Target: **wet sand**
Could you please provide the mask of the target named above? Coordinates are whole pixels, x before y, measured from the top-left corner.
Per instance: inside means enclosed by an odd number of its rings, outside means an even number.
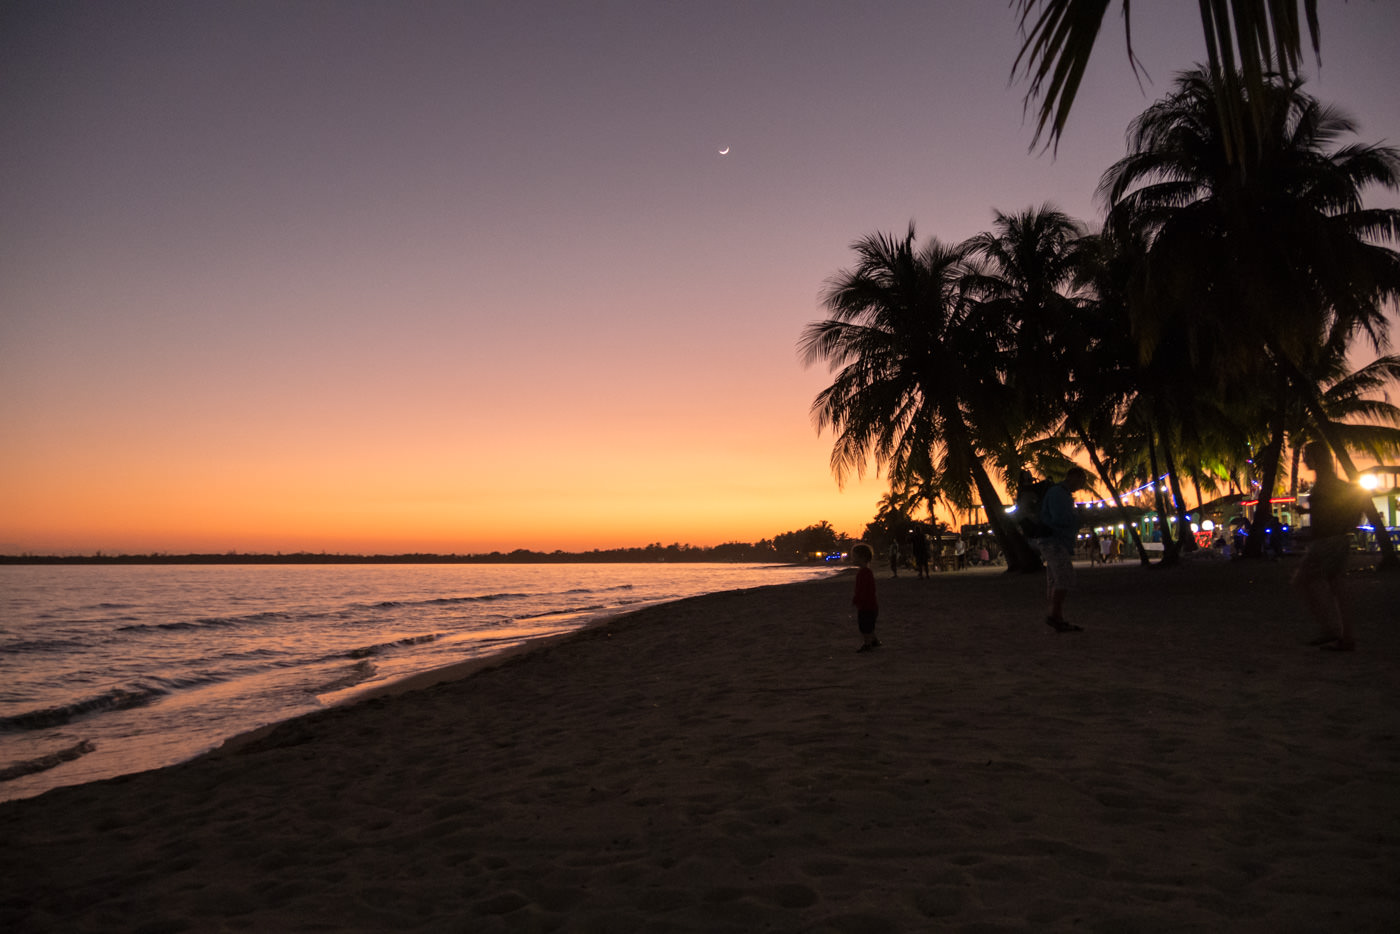
[[[1086,631],[1057,635],[1042,623],[1043,580],[995,573],[940,574],[928,582],[878,571],[881,650],[859,655],[848,578],[699,597],[645,610],[444,681],[299,719],[192,763],[0,804],[0,926],[9,931],[1015,931],[1392,931],[1400,921],[1400,579],[1358,567],[1348,579],[1359,617],[1357,653],[1322,652],[1304,644],[1315,632],[1286,582],[1291,562],[1244,564],[1203,561],[1173,569],[1083,568],[1066,614]]]

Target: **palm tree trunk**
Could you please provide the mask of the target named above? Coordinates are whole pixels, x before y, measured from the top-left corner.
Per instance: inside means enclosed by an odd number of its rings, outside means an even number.
[[[1105,481],[1120,513],[1126,515],[1126,508],[1117,485],[1112,482],[1095,446],[1075,413],[1067,412],[1067,418],[1076,436],[1088,454],[1097,475]],[[1151,563],[1148,554],[1142,543],[1140,534],[1135,523],[1128,523],[1127,526],[1142,565],[1147,566]]]
[[[1282,401],[1284,397],[1281,391],[1274,395],[1280,401],[1275,411],[1270,439],[1260,458],[1261,474],[1260,486],[1250,533],[1245,550],[1245,556],[1253,558],[1263,557],[1265,531],[1272,523],[1272,498],[1277,479],[1285,431],[1285,411]]]
[[[1164,566],[1175,565],[1177,557],[1177,549],[1170,529],[1169,516],[1160,482],[1161,472],[1158,464],[1155,437],[1155,430],[1149,429],[1147,436],[1148,450],[1153,489],[1157,510],[1159,528],[1163,546],[1163,557],[1160,564]]]
[[[972,443],[970,434],[962,418],[962,413],[953,406],[943,411],[945,443],[951,450],[955,449],[966,459],[994,537],[1006,558],[1008,572],[1035,572],[1043,569],[1043,562],[1014,524],[1007,521],[1005,509],[988,474]]]
[[[1291,469],[1290,496],[1296,500],[1299,490],[1299,470],[1302,450],[1302,446],[1296,443],[1292,446],[1291,455]]]
[[[1169,480],[1175,502],[1178,531],[1179,550],[1186,553],[1196,551],[1198,547],[1190,528],[1189,518],[1181,488],[1180,480],[1171,447],[1164,438],[1162,445]]]

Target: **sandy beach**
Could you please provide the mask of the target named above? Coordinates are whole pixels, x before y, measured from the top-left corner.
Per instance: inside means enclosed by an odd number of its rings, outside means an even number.
[[[1388,931],[1400,923],[1400,575],[1378,575],[1360,563],[1349,579],[1359,620],[1357,653],[1322,652],[1304,644],[1315,632],[1286,583],[1293,564],[1200,562],[1172,569],[1083,568],[1067,614],[1086,631],[1057,635],[1042,623],[1043,579],[990,572],[879,579],[881,650],[858,655],[848,578],[699,597],[641,611],[453,679],[292,721],[231,749],[178,766],[0,804],[0,928],[9,931],[323,931],[836,932],[1080,930],[1085,931]]]

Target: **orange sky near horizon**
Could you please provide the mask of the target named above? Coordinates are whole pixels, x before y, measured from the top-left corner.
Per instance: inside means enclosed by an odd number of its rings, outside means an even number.
[[[33,446],[11,460],[8,470],[30,473],[30,500],[14,504],[5,521],[8,533],[29,543],[29,552],[331,551],[348,553],[477,552],[518,548],[580,550],[676,542],[700,545],[759,540],[825,519],[841,530],[857,535],[873,515],[884,483],[872,479],[837,492],[825,460],[829,445],[798,419],[773,432],[774,412],[737,407],[719,425],[707,426],[694,403],[638,403],[626,420],[603,426],[581,420],[571,429],[551,423],[547,432],[510,433],[504,417],[479,421],[466,439],[412,418],[412,413],[364,413],[360,430],[339,423],[307,429],[291,403],[280,410],[286,420],[240,437],[222,436],[228,422],[203,423],[207,431],[184,432],[180,459],[171,458],[160,419],[150,421],[148,437],[105,438],[97,425],[88,435],[113,453],[94,461],[71,461],[56,447]]]
[[[822,283],[852,262],[851,242],[877,230],[957,241],[990,227],[993,213],[1051,202],[1092,224],[1096,180],[1121,153],[1126,125],[1202,53],[1196,9],[1134,9],[1134,49],[1150,71],[1142,93],[1127,67],[1119,24],[1108,22],[1058,156],[1030,152],[1020,85],[1007,81],[1019,45],[1012,11],[986,0],[690,4],[524,2],[483,10],[456,2],[192,5],[174,2],[48,4],[23,0],[0,9],[0,120],[11,131],[0,161],[0,554],[202,552],[472,553],[755,541],[822,521],[859,536],[887,486],[873,475],[838,488],[828,466],[832,437],[815,433],[808,408],[829,374],[800,366],[795,349],[804,325],[819,318]],[[1358,116],[1360,141],[1400,141],[1398,8],[1322,0],[1323,70],[1309,90]]]

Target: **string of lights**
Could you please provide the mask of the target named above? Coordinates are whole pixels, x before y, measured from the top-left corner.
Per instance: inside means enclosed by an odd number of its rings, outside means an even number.
[[[1165,483],[1168,474],[1163,474],[1155,480],[1150,480],[1133,489],[1122,491],[1119,497],[1126,498],[1153,489],[1155,484],[1161,484],[1161,492],[1170,494],[1169,490]],[[1116,505],[1112,497],[1103,499],[1077,502],[1076,505],[1081,508],[1106,508],[1111,505]]]

